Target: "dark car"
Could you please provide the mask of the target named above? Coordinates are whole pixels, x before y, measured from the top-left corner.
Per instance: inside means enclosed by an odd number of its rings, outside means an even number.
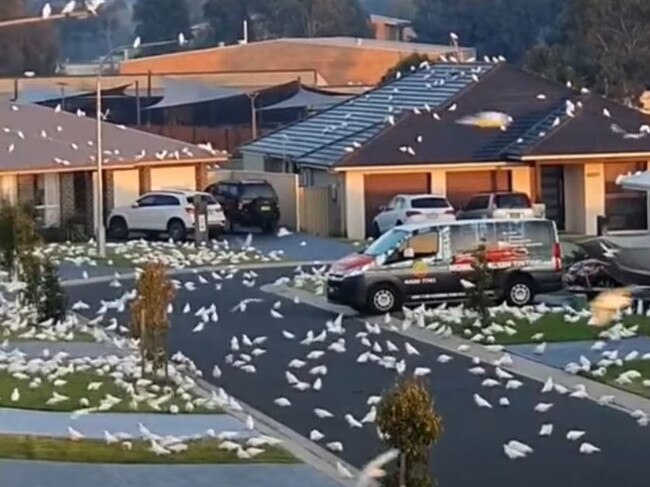
[[[485,293],[497,300],[505,299],[510,305],[523,306],[532,304],[536,294],[558,291],[562,286],[562,268],[561,251],[554,221],[541,219],[483,220],[410,224],[392,228],[363,251],[340,260],[331,267],[328,276],[328,301],[345,304],[358,310],[376,314],[391,312],[406,304],[418,305],[423,303],[464,301],[467,297],[467,286],[473,276],[474,252],[480,244],[484,245],[489,268],[493,271],[491,288]]]
[[[222,206],[227,222],[227,230],[232,230],[235,225],[258,228],[267,233],[272,233],[277,230],[280,214],[278,197],[273,187],[265,180],[225,180],[208,186],[205,191],[213,195]]]

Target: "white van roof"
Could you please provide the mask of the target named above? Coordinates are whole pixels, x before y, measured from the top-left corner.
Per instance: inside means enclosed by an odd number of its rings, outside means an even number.
[[[502,219],[475,219],[459,220],[435,222],[425,222],[404,224],[396,228],[411,232],[425,228],[431,228],[445,226],[454,226],[470,224],[483,223],[510,222],[546,222],[553,224],[552,220],[540,218]]]

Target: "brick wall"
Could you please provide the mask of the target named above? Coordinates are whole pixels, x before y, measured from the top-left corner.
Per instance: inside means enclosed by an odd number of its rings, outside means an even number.
[[[35,175],[17,175],[17,200],[20,205],[31,206],[34,204],[35,195],[34,190]]]
[[[114,207],[114,175],[113,171],[105,171],[104,174],[104,222],[108,214]]]
[[[345,85],[349,82],[371,85],[378,83],[387,70],[417,50],[406,42],[403,50],[388,49],[384,50],[367,46],[329,46],[295,42],[270,41],[261,43],[252,43],[226,49],[218,48],[195,51],[167,56],[158,56],[131,60],[121,64],[120,69],[122,74],[130,74],[151,72],[155,73],[202,73],[207,71],[214,72],[288,69],[290,70],[315,69],[329,85]],[[432,59],[437,59],[441,53],[439,47],[433,46],[429,49],[417,49],[421,54],[426,54]]]
[[[76,212],[75,208],[74,191],[74,173],[64,173],[60,175],[60,197],[61,219],[63,224],[70,218],[74,216]]]
[[[85,214],[86,218],[86,226],[88,229],[90,234],[94,234],[94,206],[93,183],[92,172],[84,172],[84,179],[86,202],[86,210]]]

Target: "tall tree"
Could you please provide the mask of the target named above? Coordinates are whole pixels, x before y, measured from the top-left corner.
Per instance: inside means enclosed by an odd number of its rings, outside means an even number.
[[[571,81],[578,86],[585,86],[606,95],[631,104],[638,104],[638,98],[650,77],[650,31],[647,25],[650,18],[650,3],[646,0],[568,0],[564,13],[557,23],[555,37],[549,45],[538,46],[529,52],[526,61],[527,68],[561,81]]]
[[[55,71],[57,60],[57,44],[56,33],[51,24],[47,23],[33,25],[12,27],[0,29],[0,76],[14,76],[21,75],[26,71],[33,71],[40,75],[50,74]],[[5,20],[29,16],[23,0],[0,0],[0,20]]]
[[[178,34],[182,33],[186,36],[190,36],[191,30],[189,9],[186,0],[137,0],[133,9],[133,19],[136,24],[136,35],[141,37],[143,42],[154,42],[175,39]]]
[[[415,10],[414,27],[418,35],[418,39],[437,43],[448,44],[450,31],[458,34],[462,45],[476,47],[480,55],[503,55],[510,61],[518,63],[531,47],[544,40],[551,30],[565,0],[415,0]]]
[[[347,36],[366,37],[370,32],[368,17],[358,0],[208,0],[204,7],[205,18],[210,22],[215,42],[233,43],[242,38],[242,26],[245,19],[249,22],[249,40],[257,40],[266,38],[289,37]]]
[[[223,42],[227,44],[232,44],[243,38],[243,27],[244,21],[248,21],[249,33],[249,40],[258,40],[257,32],[252,22],[253,17],[259,12],[262,0],[207,0],[203,7],[204,16],[210,25],[212,33],[212,39],[214,43]]]

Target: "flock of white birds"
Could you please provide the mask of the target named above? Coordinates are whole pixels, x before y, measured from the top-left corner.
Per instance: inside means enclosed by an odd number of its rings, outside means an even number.
[[[270,334],[275,334],[304,348],[304,355],[286,358],[286,367],[280,372],[292,392],[271,399],[277,408],[290,408],[300,401],[300,392],[322,391],[328,381],[328,366],[320,360],[324,357],[343,357],[349,353],[353,339],[365,349],[353,359],[361,366],[382,368],[398,375],[430,376],[432,369],[421,363],[426,358],[414,343],[396,344],[385,331],[408,332],[410,327],[428,331],[438,337],[448,337],[459,331],[469,340],[457,347],[459,353],[471,356],[472,363],[467,372],[480,379],[480,387],[492,393],[476,391],[468,399],[481,409],[507,408],[516,403],[516,390],[525,384],[507,369],[513,365],[513,359],[498,342],[500,334],[516,334],[519,327],[534,323],[547,313],[562,313],[567,326],[580,320],[590,320],[590,311],[540,305],[524,308],[497,307],[491,310],[494,316],[509,314],[511,319],[482,328],[475,312],[463,307],[440,306],[435,308],[404,309],[402,319],[387,315],[376,323],[366,322],[361,331],[349,331],[341,315],[325,322],[322,328],[306,330],[299,334],[282,326],[288,319],[283,302],[279,300],[270,305],[260,298],[244,298],[235,306],[224,311],[214,302],[200,307],[191,301],[169,305],[170,314],[176,309],[197,334],[212,326],[218,326],[222,313],[245,313],[251,306],[267,306],[270,320],[279,326],[269,326],[267,335],[253,337],[240,331],[229,338],[229,351],[213,365],[212,376],[219,380],[225,367],[236,369],[246,374],[257,374],[256,359],[268,353],[266,346]],[[40,387],[44,381],[64,385],[68,375],[83,371],[91,371],[106,378],[123,390],[128,399],[106,395],[96,405],[77,397],[78,407],[73,416],[108,410],[125,400],[135,409],[141,404],[172,413],[189,412],[198,407],[209,408],[220,407],[241,412],[240,404],[220,388],[209,396],[198,395],[195,378],[203,374],[180,352],[173,357],[170,376],[175,386],[161,387],[142,377],[138,355],[133,341],[122,336],[129,330],[117,318],[107,316],[111,311],[128,314],[128,303],[137,297],[135,289],[129,289],[113,300],[101,300],[97,311],[81,300],[71,305],[74,311],[93,311],[95,315],[86,326],[71,318],[62,324],[42,323],[42,336],[72,338],[75,329],[102,330],[117,347],[131,352],[122,357],[115,355],[93,358],[72,359],[61,353],[28,359],[22,353],[0,350],[0,369],[25,382],[25,387]],[[254,254],[258,260],[275,260],[254,250],[249,239],[240,252],[229,249],[193,249],[185,245],[139,241],[115,244],[112,251],[137,263],[155,254],[172,267],[181,268],[212,263],[216,252],[227,262],[245,262]],[[247,459],[264,452],[263,447],[278,441],[265,436],[241,437],[239,433],[210,431],[184,438],[160,437],[142,425],[141,432],[155,454],[164,455],[185,450],[190,441],[206,437],[220,438],[220,448],[235,452],[238,458]],[[569,373],[600,376],[611,366],[620,366],[632,360],[650,359],[650,355],[632,352],[620,357],[615,350],[604,350],[606,344],[637,335],[638,327],[621,324],[622,314],[633,313],[630,307],[614,317],[615,325],[600,332],[600,339],[592,348],[602,351],[602,358],[594,363],[582,356],[576,364],[566,364]],[[191,293],[204,286],[216,292],[237,277],[248,288],[257,287],[260,276],[254,271],[225,266],[219,270],[185,273],[171,280],[176,288]],[[566,395],[576,400],[590,398],[604,406],[615,402],[615,395],[593,398],[585,385],[565,386],[549,377],[539,390],[546,398],[533,407],[540,420],[554,407],[553,394]],[[314,424],[308,437],[336,454],[345,450],[340,438],[328,437],[322,424],[336,415],[324,408],[313,408]],[[380,394],[372,394],[365,399],[365,412],[357,416],[349,412],[341,415],[351,429],[373,427],[381,439],[383,434],[375,425]],[[46,246],[42,252],[82,265],[97,263],[95,258],[70,245]],[[327,269],[318,266],[308,270],[298,267],[292,277],[282,277],[275,284],[322,283]],[[585,431],[573,429],[563,433],[568,441],[576,443],[576,451],[587,455],[600,452]],[[27,320],[15,303],[5,299],[0,309],[7,323],[20,329]],[[510,459],[522,458],[534,453],[534,448],[517,438],[503,444],[503,452]],[[105,441],[131,448],[133,439],[118,432],[106,432]],[[621,385],[641,379],[639,371],[627,370],[616,379]],[[552,423],[542,422],[538,433],[541,438],[556,434]],[[532,339],[538,343],[534,353],[545,354],[544,333],[537,333]],[[648,413],[638,410],[631,415],[642,427],[649,423]],[[493,360],[482,360],[471,353],[481,347],[495,355]],[[440,353],[435,360],[441,367],[453,360],[452,354]],[[353,474],[339,462],[336,468],[342,477],[350,478]],[[55,392],[49,400],[54,402],[74,400]],[[71,428],[69,437],[80,440],[84,434]],[[123,286],[118,276],[109,285],[117,290]],[[495,391],[502,391],[497,399],[487,400]],[[12,392],[12,400],[21,394],[21,387]],[[12,291],[20,290],[20,284],[12,283]],[[247,428],[253,430],[253,420],[248,418]],[[182,398],[181,404],[172,403],[172,398]],[[650,378],[642,383],[650,387]]]
[[[251,246],[253,236],[249,235],[234,249],[227,240],[211,241],[209,245],[198,247],[192,242],[178,243],[173,242],[138,240],[116,243],[111,242],[107,243],[107,260],[99,259],[95,242],[92,240],[84,244],[56,243],[41,247],[35,252],[37,256],[51,258],[57,263],[66,263],[76,266],[89,266],[94,267],[103,263],[110,266],[120,263],[129,262],[138,267],[153,261],[161,262],[171,269],[183,269],[195,267],[280,262],[283,258],[283,251],[272,251],[264,254]]]

